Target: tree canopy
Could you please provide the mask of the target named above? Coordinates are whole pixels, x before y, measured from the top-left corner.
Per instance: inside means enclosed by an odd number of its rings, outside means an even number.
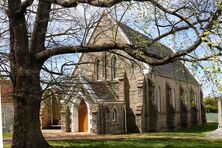
[[[204,102],[205,108],[207,113],[217,113],[218,111],[218,98],[214,97],[213,97],[207,96],[209,97],[204,98]]]

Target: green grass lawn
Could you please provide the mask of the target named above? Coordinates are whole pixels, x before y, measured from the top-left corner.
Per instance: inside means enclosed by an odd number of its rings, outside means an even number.
[[[7,138],[12,137],[12,133],[10,132],[3,131],[3,138]]]
[[[183,147],[188,148],[186,147],[193,148],[221,148],[222,144],[222,140],[210,140],[190,139],[182,139],[164,138],[139,139],[137,139],[133,138],[135,139],[117,139],[113,140],[107,139],[91,140],[87,139],[81,140],[65,140],[49,141],[50,145],[57,147],[72,148],[176,148]],[[4,148],[10,148],[9,144],[5,145],[4,144]]]
[[[112,140],[108,139],[96,140],[73,140],[53,141],[49,141],[50,144],[54,146],[62,146],[66,148],[93,148],[177,148],[181,147],[198,148],[221,148],[222,146],[222,140],[210,140],[190,139],[182,139],[164,138],[160,138],[142,139],[138,138],[140,139],[120,139]]]
[[[132,134],[132,136],[138,135],[138,136],[142,135],[143,136],[174,136],[179,137],[177,136],[182,137],[203,137],[207,135],[209,133],[213,131],[218,128],[218,123],[209,123],[205,125],[200,125],[194,126],[188,129],[181,129],[169,131],[164,131],[152,133],[136,134]]]
[[[208,125],[196,126],[189,129],[182,129],[174,131],[165,131],[157,133],[132,134],[128,134],[133,137],[132,138],[124,139],[84,139],[66,140],[62,140],[48,141],[50,145],[57,147],[72,148],[82,148],[80,147],[89,148],[143,148],[176,148],[180,147],[199,148],[221,148],[222,146],[222,140],[206,140],[202,138],[207,135],[210,132],[216,129],[217,128],[217,124],[206,124]],[[158,136],[155,138],[144,138],[140,136]],[[11,146],[8,144],[4,146],[4,148],[8,148]],[[162,137],[160,136],[165,136],[167,137]]]

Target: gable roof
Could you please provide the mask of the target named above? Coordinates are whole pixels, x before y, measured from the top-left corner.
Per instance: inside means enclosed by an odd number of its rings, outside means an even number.
[[[112,90],[111,85],[113,83],[109,82],[102,82],[104,81],[99,82],[95,82],[89,81],[89,84],[94,92],[95,92],[96,95],[104,101],[109,100],[109,101],[113,101],[117,100],[117,96],[115,92]]]
[[[180,61],[176,60],[178,61],[170,62],[170,63],[158,66],[151,66],[152,68],[151,74],[152,73],[168,77],[175,79],[192,83],[200,85],[199,84],[199,83],[195,78],[189,71],[185,65]],[[137,31],[122,23],[120,23],[120,26],[119,26],[126,35],[132,44],[137,45],[141,45],[147,43],[147,41],[153,40],[143,34]],[[172,49],[171,49],[167,47],[162,44],[158,43],[155,44],[150,46],[147,50],[151,53],[161,56],[165,56],[169,55],[173,53]]]
[[[96,102],[100,102],[109,100],[110,101],[114,101],[118,100],[116,93],[114,91],[111,86],[112,86],[112,83],[110,82],[98,81],[94,82],[89,80],[85,77],[84,76],[76,75],[72,80],[72,85],[69,90],[69,94],[67,96],[66,100],[68,101],[74,96],[78,96],[76,95],[81,94],[86,100],[87,98],[87,102],[91,104]]]

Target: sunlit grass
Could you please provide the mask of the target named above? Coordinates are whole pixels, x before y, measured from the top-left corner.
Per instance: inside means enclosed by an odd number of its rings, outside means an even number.
[[[53,146],[62,146],[66,148],[82,148],[80,147],[89,148],[146,148],[174,148],[182,147],[197,148],[199,147],[204,148],[221,148],[222,142],[222,140],[210,140],[190,139],[184,139],[164,138],[149,138],[144,139],[138,138],[139,139],[132,138],[134,139],[118,139],[112,140],[108,139],[88,140],[90,139],[80,140],[67,140],[53,141],[49,141],[49,143]]]
[[[171,131],[166,131],[155,133],[133,134],[128,134],[128,135],[133,138],[121,139],[82,139],[60,140],[54,140],[48,141],[50,145],[55,147],[74,148],[82,148],[80,147],[89,148],[143,148],[177,148],[182,147],[197,148],[201,147],[202,148],[221,148],[222,146],[222,140],[207,140],[202,138],[217,128],[217,124],[215,123],[211,124],[195,126],[189,129],[182,129]],[[5,143],[4,148],[10,148],[10,144],[6,144]],[[156,136],[155,138],[151,138],[148,136]],[[146,136],[146,139],[145,137],[141,136]],[[161,137],[164,136],[166,137]]]
[[[12,137],[12,132],[3,131],[3,138],[7,138]]]

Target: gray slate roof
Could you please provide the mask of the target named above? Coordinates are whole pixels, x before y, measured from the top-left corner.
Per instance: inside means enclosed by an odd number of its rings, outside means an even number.
[[[158,66],[152,66],[152,73],[161,75],[176,79],[178,80],[190,82],[190,83],[199,84],[199,83],[195,78],[188,70],[184,64],[180,61],[176,61],[164,65]],[[128,38],[132,44],[137,45],[142,45],[153,39],[151,39],[149,38],[143,34],[135,30],[124,24],[120,23],[120,27]],[[163,45],[163,44],[158,43],[154,45],[147,49],[151,53],[156,54],[160,56],[165,56],[173,53],[173,51],[169,48]]]
[[[110,82],[89,82],[89,84],[97,96],[101,99],[105,101],[106,100],[110,100],[108,101],[114,100],[112,101],[117,100],[117,97],[114,91],[112,90],[111,86],[112,85],[108,83]]]
[[[112,84],[111,82],[107,82],[101,81],[102,82],[96,81],[96,82],[88,80],[86,77],[81,76],[77,76],[77,77],[72,80],[74,81],[72,81],[74,85],[71,86],[75,89],[72,89],[72,95],[74,96],[79,92],[81,92],[88,100],[89,101],[95,102],[100,101],[105,101],[109,100],[110,101],[114,101],[118,99],[115,92],[114,91],[111,86],[112,86]]]

